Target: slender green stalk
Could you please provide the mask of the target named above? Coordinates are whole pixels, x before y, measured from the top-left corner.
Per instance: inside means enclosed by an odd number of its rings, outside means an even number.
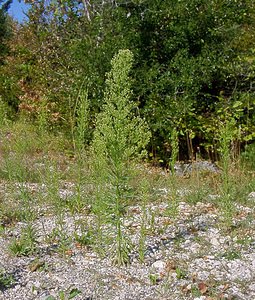
[[[178,133],[176,129],[177,128],[173,128],[171,132],[170,139],[171,152],[170,163],[170,169],[171,173],[170,180],[170,192],[169,203],[168,207],[167,212],[170,216],[175,216],[177,213],[178,206],[177,199],[178,198],[177,191],[177,180],[175,172],[175,166],[178,156],[179,150]]]
[[[170,169],[173,176],[175,174],[175,170],[174,168],[178,157],[179,149],[178,137],[178,133],[176,129],[177,128],[173,128],[170,135],[170,142],[171,150],[170,165]]]
[[[75,143],[78,153],[81,153],[84,149],[85,143],[87,143],[89,138],[89,126],[90,114],[88,96],[88,90],[86,89],[82,89],[79,94],[76,110],[76,117],[75,138]]]
[[[142,210],[142,216],[140,228],[139,248],[138,251],[139,255],[139,259],[142,263],[144,262],[146,246],[145,244],[146,238],[146,230],[148,223],[148,212],[147,214],[149,195],[149,184],[145,177],[143,178],[140,185]]]
[[[40,102],[37,118],[37,122],[39,133],[42,135],[47,134],[48,125],[49,125],[48,119],[49,119],[48,113],[47,100],[45,97],[43,100],[42,98],[41,104]]]
[[[8,125],[7,109],[6,105],[2,99],[1,95],[0,97],[0,129],[3,125],[4,127],[7,123]]]
[[[221,124],[220,128],[219,143],[219,150],[221,155],[222,173],[222,181],[221,194],[222,194],[221,198],[221,202],[220,204],[223,210],[223,213],[227,222],[230,223],[234,210],[232,195],[232,190],[233,190],[230,171],[231,165],[231,151],[230,147],[232,142],[234,138],[234,131],[235,121],[232,119],[230,119]]]

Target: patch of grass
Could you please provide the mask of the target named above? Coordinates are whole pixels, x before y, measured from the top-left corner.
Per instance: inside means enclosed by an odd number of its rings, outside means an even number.
[[[13,226],[18,222],[22,220],[23,220],[23,213],[22,211],[19,207],[13,206],[0,205],[0,221],[3,227],[9,227]]]
[[[9,249],[13,255],[18,256],[27,256],[31,254],[32,254],[33,250],[29,242],[23,239],[15,239],[10,243],[9,248]]]
[[[160,280],[159,275],[155,274],[149,274],[149,278],[151,285],[155,285],[159,283]]]
[[[187,273],[188,272],[183,269],[179,267],[175,267],[177,268],[175,270],[177,279],[186,279],[188,277]]]
[[[241,155],[241,162],[242,166],[243,166],[247,169],[249,169],[255,171],[255,144],[253,143],[254,144],[246,145],[245,150]]]
[[[238,238],[236,241],[237,244],[245,246],[249,245],[254,242],[255,242],[255,240],[254,240],[250,237],[246,237],[244,238]]]
[[[14,274],[10,274],[3,269],[0,269],[0,291],[2,291],[9,288],[15,283],[15,279],[13,275]]]
[[[227,251],[220,256],[229,260],[241,259],[241,253],[239,251],[235,250],[230,250],[228,251]]]
[[[201,296],[202,296],[202,295],[199,289],[196,285],[192,285],[191,289],[191,293],[193,297],[197,297],[197,298]]]
[[[27,225],[23,230],[22,234],[21,234],[20,238],[16,238],[10,243],[8,248],[11,253],[16,256],[28,256],[36,252],[37,248],[36,234],[35,230],[31,225]]]
[[[207,198],[209,193],[208,190],[203,187],[199,187],[201,188],[196,188],[196,190],[194,190],[189,194],[185,197],[188,203],[193,204],[197,204],[199,202],[205,202]]]
[[[79,235],[76,233],[74,233],[74,238],[76,243],[81,246],[87,246],[85,247],[91,246],[95,243],[94,238],[95,235],[93,231],[91,230],[87,230],[89,231],[84,232],[80,235]]]

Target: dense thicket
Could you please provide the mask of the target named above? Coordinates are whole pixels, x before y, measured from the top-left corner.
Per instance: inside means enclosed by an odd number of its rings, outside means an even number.
[[[237,142],[253,141],[255,136],[255,90],[254,86],[255,68],[254,60],[255,42],[254,32],[255,10],[254,0],[176,0],[168,1],[158,0],[72,1],[66,0],[50,1],[25,1],[30,3],[29,20],[26,24],[14,26],[14,35],[10,44],[12,51],[8,59],[8,65],[1,69],[11,83],[8,87],[8,97],[5,89],[0,89],[10,105],[28,114],[32,118],[36,118],[42,106],[48,105],[49,121],[53,127],[60,126],[67,131],[77,95],[84,85],[89,86],[89,98],[91,102],[91,128],[93,129],[95,115],[102,108],[104,96],[105,74],[110,68],[110,60],[119,49],[129,49],[133,52],[135,61],[132,73],[133,98],[139,106],[140,114],[147,119],[152,132],[150,150],[152,157],[164,159],[168,157],[171,151],[170,142],[170,133],[174,130],[179,133],[180,149],[180,158],[192,159],[199,150],[203,155],[214,158],[217,151],[217,133],[222,122],[231,119],[236,124],[234,135]]]

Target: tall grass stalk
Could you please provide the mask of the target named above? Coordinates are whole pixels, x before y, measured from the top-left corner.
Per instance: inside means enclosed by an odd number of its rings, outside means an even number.
[[[124,233],[123,228],[124,215],[123,210],[127,204],[127,200],[130,196],[129,182],[132,176],[133,160],[145,154],[144,149],[150,138],[150,134],[147,128],[145,121],[135,114],[137,107],[135,103],[130,101],[131,91],[130,89],[131,83],[129,76],[133,60],[133,54],[128,50],[121,50],[112,60],[111,64],[112,66],[111,70],[107,75],[105,96],[104,94],[105,103],[96,120],[96,127],[92,144],[92,149],[94,176],[96,180],[100,185],[97,184],[99,190],[105,191],[107,186],[107,194],[99,196],[97,205],[99,214],[106,214],[113,217],[106,219],[111,220],[115,228],[115,232],[113,246],[113,251],[116,263],[120,265],[128,262],[129,243],[127,238]],[[106,212],[101,210],[106,208]]]
[[[177,128],[173,128],[170,135],[170,144],[171,148],[170,167],[171,174],[170,179],[170,190],[171,188],[169,202],[167,212],[169,215],[174,216],[177,214],[178,207],[177,198],[178,200],[177,189],[177,180],[175,170],[175,165],[177,161],[179,150],[178,133],[176,129]]]
[[[76,154],[80,154],[84,149],[85,144],[89,142],[89,138],[90,134],[89,132],[90,112],[90,106],[88,96],[88,85],[85,86],[85,82],[88,80],[85,78],[80,87],[77,95],[75,99],[73,105],[73,99],[71,96],[69,99],[69,110],[70,114],[69,119],[70,124],[71,136],[73,144],[73,148]]]
[[[75,149],[80,153],[85,150],[84,149],[85,143],[88,143],[89,137],[89,129],[90,113],[88,97],[88,90],[86,89],[82,89],[79,93],[77,101],[76,110],[76,117],[75,138]]]
[[[235,121],[232,119],[230,119],[221,124],[220,128],[219,137],[219,150],[221,155],[222,175],[222,180],[220,204],[223,210],[223,214],[227,222],[230,223],[232,216],[234,212],[234,208],[232,196],[233,187],[232,185],[233,183],[231,179],[231,159],[232,155],[231,150],[231,143],[234,139],[234,135]]]
[[[138,249],[139,256],[139,260],[143,263],[145,258],[145,254],[146,246],[145,241],[146,243],[146,237],[148,221],[148,210],[149,190],[149,184],[148,180],[144,177],[141,181],[140,187],[142,210],[142,217],[140,227],[140,235]]]
[[[3,150],[3,166],[2,173],[4,173],[6,178],[11,181],[17,181],[22,182],[30,180],[31,175],[28,168],[28,162],[27,155],[34,150],[35,140],[37,136],[33,127],[31,126],[26,126],[23,120],[15,123],[10,126],[11,133],[6,136],[4,141]]]
[[[34,197],[31,196],[31,192],[29,187],[31,176],[27,159],[27,153],[32,152],[34,148],[35,140],[34,140],[37,136],[33,127],[26,126],[23,121],[20,121],[15,124],[11,124],[10,129],[12,133],[9,138],[5,138],[4,153],[3,157],[4,161],[4,168],[5,174],[11,184],[11,189],[12,197],[17,199],[18,204],[16,208],[17,210],[16,214],[19,219],[25,222],[25,226],[22,230],[21,237],[13,241],[12,245],[18,249],[20,245],[22,249],[30,253],[32,253],[36,248],[36,231],[33,225],[33,222],[36,217],[35,208],[35,202]],[[24,133],[25,128],[28,130]]]
[[[65,217],[65,203],[64,199],[60,195],[60,185],[61,175],[58,169],[58,163],[53,160],[45,158],[48,160],[44,162],[44,169],[41,175],[41,182],[46,186],[46,190],[48,203],[53,210],[56,217],[56,222],[55,227],[52,233],[55,240],[56,238],[59,242],[60,247],[65,244],[68,237],[67,236],[64,217]],[[41,225],[44,227],[44,224]]]
[[[6,125],[7,125],[8,121],[7,111],[7,107],[3,100],[2,99],[1,95],[0,97],[0,128]]]
[[[85,145],[88,144],[89,138],[89,129],[90,113],[90,109],[88,97],[88,89],[81,89],[79,93],[78,101],[76,107],[76,116],[75,139],[75,149],[77,154],[78,160],[77,170],[76,191],[76,205],[78,210],[81,210],[82,206],[82,193],[81,195],[83,181],[84,177],[84,167],[86,167],[87,157]]]
[[[170,143],[171,149],[170,166],[170,170],[173,176],[174,174],[175,176],[175,166],[178,156],[179,150],[178,133],[176,128],[173,128],[170,134]]]
[[[37,124],[39,132],[41,135],[47,134],[47,130],[49,126],[49,116],[47,104],[47,99],[45,98],[43,98],[40,103],[38,112],[37,117]]]

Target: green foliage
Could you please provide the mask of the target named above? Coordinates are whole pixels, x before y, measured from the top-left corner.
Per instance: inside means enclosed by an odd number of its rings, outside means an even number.
[[[228,260],[230,260],[241,259],[242,255],[241,257],[241,253],[235,250],[230,250],[222,254],[222,258],[223,257]]]
[[[178,133],[176,129],[174,128],[171,133],[170,136],[171,153],[170,162],[170,169],[172,173],[173,176],[175,172],[174,167],[176,163],[178,156],[179,149],[178,140]]]
[[[80,91],[76,101],[76,104],[74,110],[74,116],[73,117],[71,121],[72,122],[76,121],[76,126],[71,130],[73,131],[74,149],[77,149],[78,153],[81,153],[82,150],[84,150],[85,144],[88,144],[90,135],[89,125],[90,121],[90,110],[88,96],[88,92],[89,91],[81,89]]]
[[[10,110],[8,106],[12,98],[17,99],[18,92],[16,78],[13,81],[13,77],[9,74],[8,70],[15,68],[17,66],[13,66],[13,62],[10,64],[7,58],[11,51],[10,45],[12,37],[12,22],[10,18],[7,13],[10,6],[13,0],[6,0],[8,1],[1,0],[0,3],[0,95],[1,109],[0,107],[1,113],[0,112],[1,124],[2,122],[2,112],[3,106],[5,111],[5,118],[10,115]]]
[[[145,155],[144,149],[148,142],[150,137],[145,121],[135,114],[137,110],[136,104],[129,100],[131,95],[129,74],[133,60],[133,54],[128,50],[121,50],[112,60],[112,69],[107,75],[105,97],[105,103],[101,112],[97,115],[96,127],[92,144],[93,161],[96,180],[100,190],[103,189],[106,194],[99,197],[96,204],[99,210],[98,214],[113,214],[116,228],[116,247],[115,251],[116,257],[116,262],[119,264],[127,263],[128,257],[128,243],[124,237],[122,231],[122,221],[123,209],[129,196],[129,181],[132,174],[132,163],[136,158],[140,158]],[[103,187],[107,184],[108,194]]]
[[[47,99],[42,99],[41,103],[40,103],[37,115],[37,124],[39,133],[43,135],[44,134],[46,133],[49,125],[49,120],[47,104]]]
[[[247,85],[250,79],[244,79],[241,74],[249,69],[249,76],[254,76],[254,71],[251,71],[252,61],[249,62],[243,58],[250,53],[250,47],[239,49],[238,40],[244,37],[245,31],[241,24],[247,24],[252,27],[253,5],[252,1],[246,2],[223,1],[219,4],[214,1],[176,1],[172,2],[147,0],[139,4],[126,6],[126,11],[131,15],[127,25],[139,32],[139,43],[130,47],[136,47],[137,67],[134,72],[135,76],[135,93],[141,101],[142,111],[148,120],[153,133],[154,144],[159,145],[159,154],[163,155],[166,150],[164,144],[170,128],[176,127],[180,135],[181,144],[187,143],[180,150],[183,158],[188,158],[184,154],[188,152],[190,140],[186,138],[186,134],[192,130],[191,141],[196,137],[200,143],[205,139],[212,145],[212,135],[215,131],[215,127],[207,137],[204,132],[208,127],[208,120],[218,118],[218,113],[215,109],[220,93],[224,92],[224,97],[231,108],[235,98],[239,100],[245,89],[250,94],[254,94]],[[241,11],[240,15],[236,15],[236,10]],[[242,113],[247,107],[244,103]],[[138,17],[143,13],[143,18]],[[126,23],[125,19],[121,20]]]
[[[235,119],[240,130],[240,143],[254,141],[254,112],[255,108],[253,83],[255,78],[254,59],[254,0],[232,1],[227,0],[219,1],[194,0],[166,1],[151,0],[137,1],[95,1],[92,6],[87,7],[84,1],[61,1],[61,7],[57,1],[30,1],[29,21],[21,27],[14,25],[13,38],[9,41],[11,50],[0,75],[0,94],[4,103],[17,110],[25,111],[32,121],[42,122],[41,104],[46,102],[48,127],[61,128],[73,138],[84,139],[85,144],[91,142],[94,117],[102,110],[105,96],[105,72],[110,69],[112,56],[121,49],[131,49],[134,56],[131,87],[133,92],[129,99],[136,101],[140,113],[148,122],[152,135],[150,143],[151,152],[156,160],[168,165],[169,159],[169,131],[176,130],[178,134],[180,159],[194,159],[198,147],[203,157],[217,159],[217,146],[215,142],[215,133],[218,129],[218,119],[222,119],[226,112]],[[89,130],[81,129],[88,122],[75,122],[84,116],[78,115],[78,111],[86,113],[86,109],[78,109],[84,97],[89,99]],[[89,84],[89,89],[83,96],[79,93],[84,81],[84,75]],[[69,121],[73,115],[71,127]],[[84,137],[82,131],[86,132]]]
[[[223,213],[227,222],[231,224],[231,218],[234,212],[234,208],[232,196],[233,196],[233,182],[231,174],[232,155],[231,150],[231,143],[234,139],[234,135],[235,133],[234,129],[236,124],[234,119],[228,119],[220,125],[219,140],[219,151],[221,155],[222,173],[222,183],[221,192],[220,205],[223,210]]]
[[[8,274],[5,270],[1,269],[0,270],[0,291],[4,291],[3,290],[8,288],[12,286],[12,285],[15,281],[14,276],[12,274]]]
[[[14,239],[9,245],[9,249],[12,254],[16,256],[27,256],[34,253],[36,250],[36,234],[35,230],[31,225],[27,225],[26,229],[25,227],[20,238]]]
[[[3,143],[0,145],[3,159],[0,164],[0,175],[2,178],[6,178],[13,181],[18,181],[22,182],[27,181],[33,181],[38,180],[39,175],[38,170],[32,170],[31,166],[31,162],[28,157],[29,155],[34,154],[42,150],[47,151],[47,149],[50,145],[49,140],[50,135],[39,136],[37,127],[30,124],[25,123],[23,119],[14,123],[11,123],[3,128],[1,133]]]
[[[225,192],[228,193],[229,185],[228,181],[229,179],[229,175],[231,160],[231,142],[233,141],[234,137],[234,132],[235,122],[232,118],[232,120],[227,120],[223,123],[222,123],[220,127],[219,138],[219,151],[221,155],[221,159],[223,171],[223,179],[226,186],[225,188]]]
[[[176,271],[176,275],[179,280],[182,279],[188,278],[187,277],[187,272],[183,269],[179,267],[177,267],[175,271]]]
[[[159,280],[159,275],[155,274],[149,274],[149,278],[150,282],[152,285],[156,285]]]
[[[73,299],[80,294],[81,294],[81,292],[78,288],[74,288],[67,292],[61,291],[60,291],[58,296],[60,297],[56,298],[53,296],[51,296],[51,295],[46,298],[46,300],[55,300],[59,299],[62,300],[66,300]]]
[[[145,153],[142,151],[148,143],[150,136],[145,121],[138,116],[134,116],[138,107],[133,102],[129,100],[131,96],[130,88],[131,84],[128,74],[130,70],[133,58],[132,53],[127,50],[122,50],[112,61],[112,69],[107,78],[106,82],[107,86],[105,94],[105,102],[102,112],[97,116],[96,129],[94,135],[93,148],[97,158],[104,160],[107,165],[110,166],[115,163],[112,168],[117,168],[119,164],[127,164],[131,158],[135,158],[143,156]]]
[[[0,128],[8,123],[9,119],[8,121],[8,116],[7,114],[8,108],[6,104],[2,99],[1,95],[0,98]]]
[[[244,165],[248,167],[253,170],[255,170],[255,144],[249,144],[251,145],[246,145],[245,149],[241,156],[241,159]]]

